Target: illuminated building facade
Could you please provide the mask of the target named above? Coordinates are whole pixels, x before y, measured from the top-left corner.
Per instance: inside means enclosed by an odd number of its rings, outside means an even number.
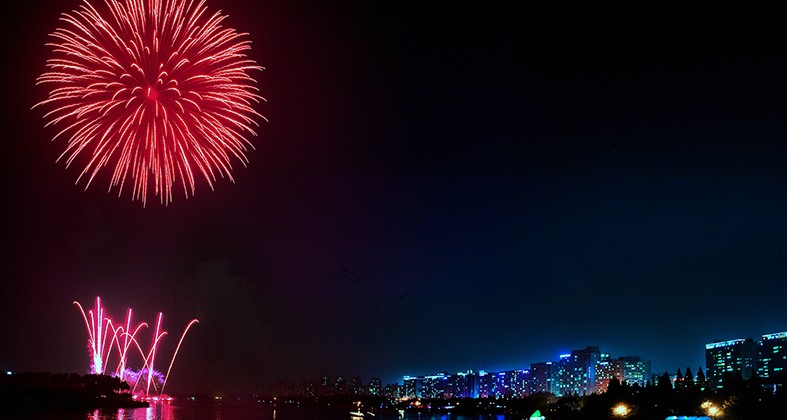
[[[570,354],[561,355],[557,368],[555,394],[559,396],[570,395],[588,395],[595,392],[596,378],[596,365],[600,359],[601,354],[598,346],[589,346],[584,349],[572,351]]]
[[[448,376],[446,373],[437,373],[439,374],[423,377],[422,386],[420,397],[433,399],[434,398],[443,398],[447,388]]]
[[[478,374],[471,370],[466,372],[460,372],[454,375],[450,375],[447,382],[447,387],[445,397],[448,398],[477,398],[479,391],[479,385]]]
[[[380,378],[378,377],[373,377],[370,381],[368,385],[368,392],[367,390],[368,395],[376,396],[381,395],[383,390],[382,386],[382,382]]]
[[[529,392],[530,394],[541,393],[555,393],[556,389],[554,386],[555,382],[555,374],[557,370],[553,362],[531,363]]]
[[[403,387],[397,384],[387,384],[383,389],[383,396],[390,400],[397,400],[403,397],[404,394]]]
[[[492,387],[490,391],[490,396],[494,398],[511,398],[510,387],[510,375],[508,371],[504,371],[490,375],[494,378],[493,380]]]
[[[644,387],[652,375],[651,368],[651,364],[650,360],[644,359],[638,356],[623,356],[615,359],[616,368],[620,373],[619,379],[630,385],[636,384],[640,386]]]
[[[762,340],[758,347],[757,372],[759,377],[766,383],[770,383],[777,382],[784,383],[784,380],[787,375],[787,332],[782,332],[778,333],[768,334],[762,336]]]
[[[482,370],[483,371],[479,371],[478,377],[479,383],[478,398],[487,398],[492,397],[496,379],[494,375],[489,373]]]
[[[559,360],[531,364],[529,370],[510,370],[498,372],[472,371],[449,374],[445,372],[430,376],[405,376],[402,388],[403,398],[520,398],[539,393],[551,393],[558,396],[573,395],[587,395],[606,391],[609,380],[614,377],[632,384],[639,384],[643,386],[651,374],[649,361],[636,356],[625,356],[614,359],[608,354],[602,354],[597,346],[589,346],[560,356]]]
[[[607,391],[609,382],[612,378],[617,378],[621,383],[625,382],[629,385],[636,385],[644,387],[652,376],[651,361],[637,356],[624,356],[613,359],[608,353],[601,353],[595,369],[595,393],[603,393]]]
[[[529,395],[529,383],[531,379],[530,371],[526,370],[517,370],[509,372],[510,379],[509,382],[509,389],[510,397],[516,397],[520,398]]]
[[[619,365],[612,359],[608,353],[601,353],[599,360],[596,365],[596,374],[595,393],[603,393],[607,391],[609,382],[612,378],[617,378],[618,380],[622,380],[622,372],[618,369]]]
[[[415,398],[419,398],[422,396],[422,392],[424,377],[420,376],[412,377],[414,376],[404,376],[403,381],[403,398],[411,399]]]
[[[572,395],[581,395],[578,388],[583,376],[581,371],[576,364],[572,363],[571,354],[561,354],[559,360],[556,364],[555,380],[553,386],[554,393],[559,396]]]
[[[491,391],[491,396],[497,398],[504,398],[508,399],[513,398],[520,398],[529,395],[528,386],[530,379],[530,372],[526,370],[510,370],[508,371],[499,372],[493,376],[495,376],[494,386]]]
[[[757,344],[751,339],[733,339],[735,340],[722,341],[706,344],[706,376],[709,389],[719,389],[723,388],[724,375],[735,375],[740,374],[744,380],[748,380],[756,370],[757,352]]]
[[[366,391],[364,388],[363,379],[355,375],[355,377],[351,378],[348,385],[349,389],[349,393],[356,396],[363,395]]]

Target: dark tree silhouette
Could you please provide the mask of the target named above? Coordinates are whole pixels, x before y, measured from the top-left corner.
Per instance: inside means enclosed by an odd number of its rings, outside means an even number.
[[[695,388],[695,382],[694,377],[690,368],[691,367],[687,367],[684,381],[686,389],[692,392]]]
[[[607,390],[607,394],[611,396],[617,396],[621,394],[623,386],[622,385],[620,380],[615,376],[609,381]]]
[[[703,390],[707,389],[707,383],[705,375],[701,367],[699,367],[698,370],[696,377],[696,385],[698,389]]]
[[[666,370],[658,379],[657,388],[660,392],[665,393],[670,393],[673,389],[672,382],[668,372]]]
[[[0,402],[6,406],[17,406],[22,409],[67,407],[74,408],[125,407],[147,406],[148,404],[134,401],[129,391],[129,385],[114,377],[90,374],[81,376],[77,374],[26,373],[21,373],[12,375],[4,375],[0,381]]]
[[[685,379],[680,369],[680,367],[677,371],[675,381],[675,390],[681,392],[685,390],[685,382],[684,384]]]

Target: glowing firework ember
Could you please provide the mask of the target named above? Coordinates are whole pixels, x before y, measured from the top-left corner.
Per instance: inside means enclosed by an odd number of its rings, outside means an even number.
[[[218,13],[208,14],[203,0],[105,0],[107,10],[102,12],[84,0],[78,9],[62,15],[63,26],[51,34],[55,41],[46,45],[53,48],[54,57],[47,61],[48,71],[39,77],[37,83],[51,86],[48,98],[33,107],[44,105],[54,108],[44,116],[48,124],[64,127],[55,137],[68,136],[68,145],[58,159],[65,157],[67,168],[79,158],[84,166],[76,182],[85,177],[86,190],[103,167],[108,166],[112,172],[108,190],[117,187],[119,196],[129,176],[132,184],[132,199],[140,199],[144,206],[150,185],[163,204],[172,202],[174,184],[181,184],[186,198],[195,192],[196,178],[203,177],[212,189],[218,176],[234,182],[231,172],[233,159],[247,165],[246,151],[253,146],[244,135],[256,135],[257,118],[265,119],[252,107],[262,99],[250,73],[263,69],[245,55],[251,46],[244,34],[221,25],[226,17]]]
[[[97,374],[107,374],[108,363],[115,349],[117,364],[114,371],[108,373],[132,384],[132,393],[138,391],[146,396],[151,395],[151,390],[156,395],[162,394],[176,357],[188,330],[199,320],[193,319],[187,324],[180,338],[170,361],[166,374],[154,370],[154,364],[160,341],[168,334],[162,328],[163,313],[158,313],[152,343],[148,352],[144,351],[137,337],[142,328],[149,327],[144,322],[132,327],[132,309],[127,309],[126,324],[115,327],[115,323],[106,314],[99,297],[97,297],[94,309],[85,311],[79,302],[73,302],[79,309],[85,323],[88,334],[88,346],[91,362],[90,373]],[[128,368],[129,349],[136,349],[141,357],[142,361],[142,368],[137,371]]]

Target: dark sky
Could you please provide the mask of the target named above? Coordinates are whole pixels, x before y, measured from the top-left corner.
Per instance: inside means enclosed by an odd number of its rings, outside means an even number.
[[[46,97],[46,89],[34,86],[48,56],[47,35],[58,25],[57,16],[77,6],[77,0],[22,2],[5,13],[2,112],[3,256],[0,283],[0,368],[21,371],[86,371],[86,333],[73,299],[89,306],[98,294],[116,319],[130,306],[145,321],[164,311],[170,347],[191,317],[201,320],[186,339],[168,386],[176,390],[238,391],[277,379],[315,379],[324,374],[400,380],[402,375],[473,369],[517,369],[590,344],[616,355],[637,354],[652,360],[654,372],[704,366],[704,344],[715,339],[746,338],[787,329],[787,87],[787,9],[773,6],[661,3],[621,6],[505,6],[492,3],[418,2],[208,0],[208,8],[229,14],[228,24],[251,35],[254,59],[267,68],[257,78],[267,101],[258,108],[271,122],[263,124],[248,166],[234,169],[235,183],[219,182],[213,192],[202,183],[193,198],[178,197],[166,208],[151,199],[147,206],[106,192],[106,175],[86,192],[74,183],[78,172],[54,161],[66,145],[30,106]]]

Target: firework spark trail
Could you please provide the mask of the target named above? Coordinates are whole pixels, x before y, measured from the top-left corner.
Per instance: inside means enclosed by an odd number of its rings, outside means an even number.
[[[149,353],[146,359],[146,363],[148,370],[146,391],[146,395],[149,395],[149,388],[151,384],[154,367],[155,357],[157,348],[160,340],[167,333],[165,332],[159,333],[163,314],[159,311],[158,318],[156,324],[156,329],[154,335],[154,340]]]
[[[123,338],[123,345],[121,350],[119,341],[118,344],[120,355],[120,362],[118,366],[117,372],[118,378],[122,381],[125,376],[127,355],[127,351],[129,346],[129,332],[131,328],[132,310],[130,307],[127,311],[127,316],[126,325],[125,329],[120,332]]]
[[[105,342],[102,339],[102,331],[104,328],[104,322],[103,311],[99,297],[97,296],[94,310],[88,310],[87,315],[79,302],[75,301],[73,303],[78,307],[83,318],[88,332],[88,341],[91,358],[91,373],[100,374],[104,374],[104,346]]]
[[[142,354],[141,348],[136,340],[136,336],[142,327],[147,327],[147,323],[139,323],[134,329],[133,333],[129,333],[131,329],[132,309],[130,307],[127,312],[127,320],[125,329],[119,327],[115,335],[117,340],[118,335],[123,336],[123,344],[121,349],[119,338],[117,342],[120,362],[116,371],[116,374],[121,381],[124,380],[127,372],[127,360],[129,347],[134,343]]]
[[[132,393],[136,391],[141,380],[145,384],[144,396],[150,396],[152,386],[155,395],[161,395],[181,346],[187,333],[193,325],[200,322],[196,319],[191,320],[186,326],[178,342],[168,367],[166,375],[162,375],[154,369],[154,365],[160,342],[169,333],[162,330],[163,313],[159,312],[157,318],[151,347],[147,352],[143,350],[137,337],[141,329],[148,327],[147,323],[142,322],[132,328],[132,309],[127,309],[126,323],[115,328],[112,319],[105,313],[105,309],[101,305],[101,300],[97,297],[94,309],[86,311],[78,301],[73,302],[79,309],[87,329],[89,354],[91,360],[90,373],[97,374],[106,374],[109,358],[114,347],[118,355],[118,364],[113,374],[121,380],[133,379]],[[136,348],[143,361],[142,369],[135,373],[128,368],[129,348]],[[160,388],[155,382],[160,382]]]
[[[253,146],[244,135],[256,136],[257,119],[266,119],[252,107],[263,100],[250,73],[264,69],[246,55],[251,46],[245,34],[223,26],[226,15],[208,13],[203,0],[104,0],[108,11],[104,16],[86,0],[78,8],[61,16],[64,26],[55,30],[50,46],[55,56],[47,61],[48,70],[36,82],[52,86],[48,98],[33,106],[51,106],[55,108],[45,114],[46,124],[65,126],[53,137],[68,136],[68,144],[58,160],[65,158],[67,168],[84,154],[88,156],[76,183],[84,177],[86,190],[102,169],[109,166],[112,173],[108,188],[118,187],[119,196],[130,175],[133,200],[140,199],[145,205],[150,184],[163,205],[173,199],[173,186],[179,182],[186,198],[195,193],[198,175],[212,188],[218,177],[234,180],[231,173],[233,159],[247,165],[246,151]]]
[[[188,331],[194,324],[200,322],[196,319],[193,319],[185,328],[177,345],[169,366],[165,375],[164,380],[162,384],[161,393],[163,393],[165,386],[173,365],[178,353],[182,343]]]

